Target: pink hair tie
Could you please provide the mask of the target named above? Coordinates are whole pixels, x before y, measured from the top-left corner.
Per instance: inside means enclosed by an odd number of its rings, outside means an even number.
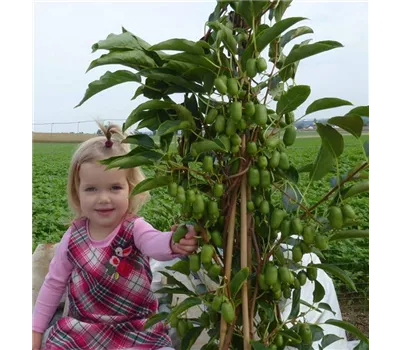
[[[105,147],[107,148],[111,148],[113,144],[114,143],[110,140],[107,140],[105,143]]]

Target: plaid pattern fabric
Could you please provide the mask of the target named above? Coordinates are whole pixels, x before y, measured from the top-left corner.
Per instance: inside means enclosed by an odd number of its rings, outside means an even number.
[[[74,267],[68,286],[69,310],[68,317],[61,318],[52,328],[45,345],[46,350],[65,349],[115,350],[137,347],[141,349],[158,349],[165,346],[171,346],[171,341],[167,333],[167,329],[161,322],[144,331],[143,326],[147,319],[157,311],[158,302],[151,290],[152,275],[148,258],[141,253],[134,245],[132,230],[134,226],[135,218],[129,218],[124,221],[120,230],[109,246],[102,248],[96,248],[91,245],[86,228],[86,219],[81,219],[74,222],[68,249],[68,257]]]

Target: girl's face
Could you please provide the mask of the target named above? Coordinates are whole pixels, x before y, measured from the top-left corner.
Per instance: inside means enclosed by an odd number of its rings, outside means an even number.
[[[95,162],[91,163],[84,163],[80,166],[79,173],[80,178],[79,195],[80,204],[82,215],[89,219],[91,229],[96,230],[102,230],[106,229],[112,231],[119,223],[128,210],[130,189],[127,180],[125,170],[112,169],[106,170],[105,166]]]

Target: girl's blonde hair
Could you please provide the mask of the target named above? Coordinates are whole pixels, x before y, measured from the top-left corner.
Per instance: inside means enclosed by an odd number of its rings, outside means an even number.
[[[97,121],[98,126],[105,136],[98,136],[90,139],[82,143],[75,152],[72,158],[69,169],[67,191],[69,205],[77,218],[82,216],[79,197],[79,188],[80,182],[79,173],[80,165],[84,163],[95,162],[115,156],[119,156],[129,153],[130,149],[129,144],[121,143],[125,136],[118,125],[112,124],[105,126]],[[130,197],[127,214],[136,214],[144,203],[150,199],[150,195],[147,191]],[[145,179],[143,172],[139,167],[126,169],[128,182],[130,191],[139,183]]]

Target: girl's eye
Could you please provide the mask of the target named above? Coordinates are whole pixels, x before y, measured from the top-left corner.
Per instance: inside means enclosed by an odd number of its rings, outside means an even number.
[[[123,187],[119,186],[115,185],[117,186],[112,186],[112,190],[117,191],[123,189],[121,188]]]
[[[85,189],[85,191],[90,192],[92,192],[96,190],[95,187],[89,187]]]

